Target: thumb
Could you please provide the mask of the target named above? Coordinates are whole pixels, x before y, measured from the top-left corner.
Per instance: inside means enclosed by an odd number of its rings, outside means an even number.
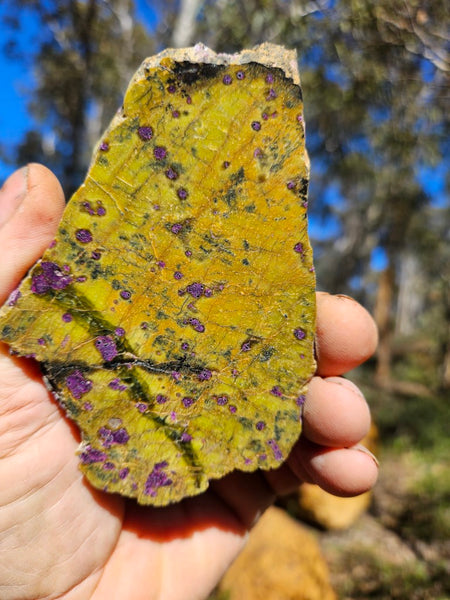
[[[44,166],[33,163],[13,173],[4,184],[0,192],[0,306],[4,302],[10,293],[18,284],[27,271],[43,253],[53,239],[64,208],[64,195],[61,187],[56,177]]]

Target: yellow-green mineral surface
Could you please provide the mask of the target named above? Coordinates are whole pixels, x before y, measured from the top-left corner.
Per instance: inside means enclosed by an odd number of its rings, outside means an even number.
[[[136,498],[140,504],[165,505],[206,490],[209,482],[235,469],[246,471],[277,468],[287,457],[301,430],[301,410],[307,383],[314,371],[315,284],[306,215],[309,166],[304,143],[303,105],[294,52],[268,44],[234,55],[216,54],[201,45],[186,50],[169,50],[144,61],[131,82],[121,108],[97,146],[85,181],[68,203],[54,241],[0,311],[0,337],[17,353],[39,360],[45,379],[66,412],[81,430],[80,467],[96,488]]]

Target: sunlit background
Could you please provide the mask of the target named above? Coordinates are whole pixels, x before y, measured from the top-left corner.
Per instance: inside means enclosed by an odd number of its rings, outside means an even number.
[[[395,509],[391,526],[404,544],[426,544],[437,553],[438,561],[427,560],[427,553],[417,550],[410,581],[393,593],[389,577],[399,579],[395,568],[374,574],[368,565],[365,577],[376,580],[370,598],[447,598],[441,570],[448,527],[449,473],[442,468],[449,449],[445,440],[450,372],[450,337],[448,157],[449,153],[448,102],[450,68],[448,26],[449,9],[445,1],[395,0],[209,0],[114,0],[107,2],[100,0],[3,0],[0,5],[0,177],[2,181],[18,166],[34,160],[45,164],[59,176],[68,197],[82,181],[92,148],[120,104],[128,80],[143,58],[169,46],[182,47],[201,41],[217,51],[235,51],[267,40],[297,49],[304,94],[308,146],[312,165],[310,192],[310,232],[315,251],[319,287],[334,293],[348,293],[358,298],[374,314],[381,334],[378,353],[369,365],[355,373],[372,403],[380,434],[380,451],[390,465],[412,470],[402,496],[409,499]],[[360,599],[357,576],[351,592],[336,578],[341,593]],[[394,481],[381,479],[380,488],[385,495],[395,493]],[[376,509],[385,501],[375,495],[372,518],[385,525]],[[427,528],[417,515],[427,513]]]

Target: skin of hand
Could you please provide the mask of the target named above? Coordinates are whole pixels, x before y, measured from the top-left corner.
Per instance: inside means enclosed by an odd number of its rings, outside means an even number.
[[[304,410],[302,435],[285,463],[277,470],[248,474],[236,472],[212,484],[206,493],[164,508],[145,508],[118,496],[105,494],[91,488],[78,469],[75,451],[79,443],[78,431],[63,415],[57,404],[43,385],[38,366],[32,360],[11,356],[6,345],[0,344],[0,599],[7,600],[63,599],[68,600],[99,600],[116,598],[138,600],[189,600],[205,598],[243,546],[250,527],[279,494],[293,490],[303,481],[316,483],[331,493],[343,496],[357,495],[371,488],[376,481],[378,468],[374,458],[358,444],[370,427],[369,409],[360,391],[341,375],[367,359],[376,350],[377,334],[373,320],[360,305],[350,298],[319,293],[317,297],[317,373],[310,383]],[[43,166],[32,164],[12,174],[0,191],[0,246],[2,250],[0,274],[0,306],[30,267],[42,254],[53,238],[64,207],[63,191],[54,175]]]

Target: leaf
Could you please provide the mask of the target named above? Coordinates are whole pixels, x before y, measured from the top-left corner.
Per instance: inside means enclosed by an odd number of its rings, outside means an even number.
[[[311,250],[307,236],[306,201],[308,162],[305,150],[301,95],[294,53],[268,44],[236,56],[216,55],[201,44],[192,49],[166,52],[145,61],[132,80],[122,108],[98,145],[85,181],[67,205],[56,238],[0,312],[0,336],[15,352],[39,360],[47,382],[68,415],[81,428],[80,467],[96,488],[136,498],[140,504],[165,505],[206,490],[209,481],[236,469],[247,471],[276,468],[286,459],[301,430],[301,410],[307,383],[314,371],[313,342],[315,310],[315,286]]]

